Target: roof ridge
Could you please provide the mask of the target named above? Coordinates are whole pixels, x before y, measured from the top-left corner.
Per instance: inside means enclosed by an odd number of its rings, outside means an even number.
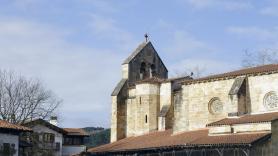
[[[230,72],[225,72],[217,74],[214,74],[203,77],[197,79],[189,80],[184,80],[183,83],[186,84],[198,83],[199,82],[208,81],[221,78],[229,78],[246,75],[253,75],[259,73],[267,73],[275,71],[278,71],[278,64],[265,64],[267,65],[263,65],[254,67],[243,68],[235,70],[229,71]]]

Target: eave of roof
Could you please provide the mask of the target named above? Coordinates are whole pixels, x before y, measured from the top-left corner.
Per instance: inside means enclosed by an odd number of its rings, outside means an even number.
[[[127,81],[127,79],[121,79],[121,80],[114,89],[111,95],[112,96],[117,96]]]
[[[148,41],[149,42],[143,42],[140,44],[139,45],[131,54],[127,59],[126,58],[122,64],[128,64],[131,60],[137,56],[146,45],[152,43]]]
[[[7,130],[23,131],[30,132],[32,131],[33,130],[27,127],[15,124],[13,124],[3,120],[0,120],[0,129]]]
[[[65,135],[70,136],[85,136],[83,137],[89,136],[83,129],[79,128],[62,128],[68,133]]]
[[[172,130],[168,130],[164,131],[154,132],[140,136],[126,138],[112,143],[97,147],[89,149],[88,152],[93,153],[103,153],[116,152],[137,151],[150,150],[154,149],[175,148],[194,148],[202,146],[210,147],[217,146],[223,147],[228,146],[252,146],[256,142],[267,137],[269,138],[272,134],[268,131],[264,132],[252,132],[236,134],[231,133],[231,134],[215,136],[208,136],[208,129],[202,129],[200,130],[183,132],[178,134],[172,135]]]
[[[66,134],[67,132],[61,128],[50,123],[49,122],[42,119],[38,119],[34,120],[27,122],[23,124],[24,126],[31,127],[37,125],[43,125],[53,130],[62,134]]]
[[[157,84],[158,83],[159,84],[164,82],[166,80],[161,78],[155,77],[150,77],[152,78],[148,78],[141,80],[138,81],[134,84],[141,84],[148,83]]]
[[[278,64],[269,64],[267,65],[258,66],[256,67],[246,68],[239,70],[234,71],[220,74],[213,75],[201,78],[190,80],[186,80],[182,82],[184,85],[188,85],[197,83],[210,82],[219,80],[223,80],[230,79],[240,76],[252,76],[268,74],[274,73],[278,73]]]
[[[253,114],[244,115],[239,117],[234,118],[225,118],[221,120],[208,124],[207,123],[207,127],[217,126],[232,125],[239,124],[256,123],[270,122],[278,119],[278,112],[271,112],[271,113]]]

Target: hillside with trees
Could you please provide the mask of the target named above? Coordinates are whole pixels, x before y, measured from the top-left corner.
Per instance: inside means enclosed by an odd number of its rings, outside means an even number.
[[[110,141],[110,129],[105,129],[101,127],[86,127],[84,128],[83,128],[90,136],[86,138],[85,139],[85,145],[89,148],[98,146],[109,143]]]

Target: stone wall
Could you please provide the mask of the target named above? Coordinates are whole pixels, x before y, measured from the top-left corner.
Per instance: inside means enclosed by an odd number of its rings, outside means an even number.
[[[123,64],[122,67],[122,78],[124,79],[128,79],[129,73],[129,65],[127,64]]]
[[[182,102],[180,106],[175,106],[175,115],[174,132],[177,132],[189,130],[194,130],[200,128],[204,128],[207,124],[221,119],[227,117],[229,110],[235,110],[235,105],[231,105],[231,101],[228,95],[234,81],[234,79],[228,79],[230,80],[212,81],[214,82],[201,83],[186,85],[182,85]],[[220,113],[214,114],[209,111],[209,102],[214,98],[219,98],[223,105],[223,111]]]
[[[209,127],[209,134],[217,134],[234,133],[248,132],[263,131],[271,131],[271,124],[270,122],[267,122],[263,123],[253,123],[239,124],[231,125],[233,126],[227,125],[213,127]]]
[[[127,137],[134,136],[136,133],[135,125],[136,123],[137,115],[136,111],[137,113],[137,99],[135,98],[129,98],[127,104]]]
[[[256,76],[250,77],[248,78],[249,88],[251,103],[251,112],[253,113],[266,112],[270,111],[269,109],[268,111],[264,105],[264,98],[266,94],[273,91],[274,92],[278,93],[278,75],[276,72],[275,74],[263,75]],[[277,109],[276,110],[277,112]]]
[[[110,141],[113,142],[117,141],[117,96],[112,96],[112,100],[111,115],[111,125],[110,129],[111,127]]]
[[[127,115],[126,117],[127,109],[127,100],[126,100],[128,95],[127,88],[127,84],[125,84],[121,89],[121,90],[118,95],[114,96],[112,96],[111,119],[111,130],[110,141],[113,142],[126,137],[126,123]]]
[[[220,80],[216,81],[200,83],[185,85],[182,86],[182,104],[175,106],[175,117],[174,132],[177,132],[187,130],[192,130],[205,127],[206,124],[219,120],[223,118],[227,117],[228,113],[237,113],[241,115],[245,113],[257,113],[266,112],[277,111],[277,108],[272,110],[267,110],[264,104],[264,99],[266,95],[271,92],[275,94],[278,93],[278,86],[276,85],[278,82],[278,74],[269,74],[267,75],[251,76],[246,79],[241,88],[238,94],[230,96],[229,92],[235,80],[235,79]],[[223,109],[222,113],[217,113],[215,114],[210,111],[210,100],[216,97],[223,103]]]
[[[233,128],[235,133],[245,132],[260,131],[270,131],[271,129],[271,123],[267,122],[265,123],[257,123],[243,124],[233,125],[232,128]]]
[[[160,102],[159,95],[159,84],[138,84],[137,86],[136,84],[136,89],[135,93],[136,97],[128,99],[127,106],[127,136],[131,136],[138,135],[150,132],[150,131],[157,130],[158,126],[159,100]],[[133,90],[129,92],[132,94]]]
[[[158,128],[159,130],[163,130],[167,129],[172,128],[173,113],[172,100],[173,102],[172,95],[172,83],[170,82],[166,82],[168,83],[162,83],[160,87],[160,115],[162,115],[163,116],[159,116],[158,121]],[[163,109],[166,108],[168,109]]]

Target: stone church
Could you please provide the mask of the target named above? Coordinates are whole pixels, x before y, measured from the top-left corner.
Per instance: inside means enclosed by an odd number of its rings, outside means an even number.
[[[165,65],[150,41],[146,41],[138,46],[134,52],[122,63],[122,78],[112,93],[111,139],[112,143],[94,148],[88,149],[87,155],[158,155],[172,156],[177,155],[192,156],[278,156],[278,64],[274,64],[242,69],[225,73],[194,79],[190,76],[175,78],[168,78],[168,71]]]

